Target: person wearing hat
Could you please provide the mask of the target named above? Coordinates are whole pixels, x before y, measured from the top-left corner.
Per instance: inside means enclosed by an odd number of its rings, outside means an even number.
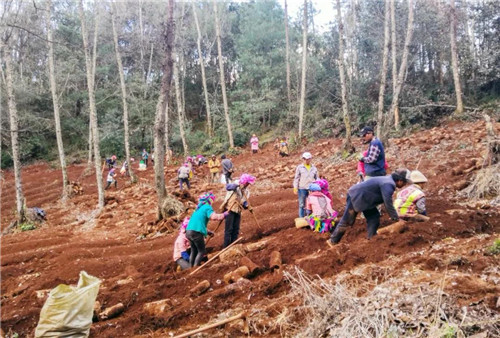
[[[253,134],[250,140],[251,147],[252,153],[253,154],[257,153],[259,148],[259,140],[256,135],[257,134]]]
[[[413,170],[410,175],[410,180],[414,183],[405,188],[398,193],[394,205],[400,218],[407,220],[407,219],[414,218],[418,215],[422,215],[426,216],[426,201],[425,194],[422,188],[428,180],[419,170]]]
[[[392,199],[393,194],[396,188],[402,188],[410,179],[410,172],[406,169],[399,169],[390,175],[379,177],[374,177],[369,180],[356,184],[350,187],[347,193],[345,210],[343,215],[327,243],[332,246],[340,241],[347,229],[353,225],[358,213],[362,212],[366,219],[367,225],[368,239],[376,235],[380,222],[380,214],[377,208],[377,205],[384,203],[387,211],[393,221],[398,221],[399,217],[394,207]]]
[[[319,174],[317,168],[311,164],[312,156],[310,152],[304,152],[302,156],[304,163],[300,164],[297,166],[293,183],[294,194],[298,195],[299,213],[299,217],[305,217],[305,206],[306,200],[308,196],[308,186],[319,178]]]
[[[385,153],[384,148],[382,142],[378,138],[374,136],[374,131],[372,127],[366,126],[361,130],[362,142],[365,144],[369,144],[369,147],[367,151],[367,156],[362,156],[365,154],[359,154],[357,157],[359,161],[364,163],[365,176],[364,180],[371,178],[371,177],[384,176],[386,175],[386,166]]]
[[[211,155],[211,159],[208,161],[209,173],[210,173],[209,182],[213,184],[213,183],[217,183],[219,179],[219,168],[221,164],[220,162],[215,155]]]
[[[106,161],[105,162],[109,170],[110,169],[111,169],[115,167],[117,158],[116,155],[112,155],[110,158],[106,159]]]
[[[229,184],[226,187],[227,192],[224,200],[221,206],[221,210],[225,210],[229,213],[225,220],[225,228],[223,248],[227,247],[237,239],[239,234],[241,219],[241,214],[244,208],[252,211],[248,204],[249,193],[248,186],[255,183],[256,179],[254,176],[244,173],[235,183]]]
[[[322,192],[322,187],[316,182],[310,184],[308,188],[309,194],[306,200],[306,212],[308,215],[306,218],[312,230],[322,233],[329,232],[338,214],[332,207],[332,200]]]
[[[198,204],[188,223],[186,230],[186,237],[190,243],[191,250],[189,262],[191,267],[200,265],[206,253],[205,241],[204,238],[208,235],[213,237],[213,232],[207,230],[207,225],[210,220],[223,220],[228,214],[227,212],[220,214],[215,213],[212,207],[212,204],[215,199],[214,193],[210,192],[202,195],[199,198]]]

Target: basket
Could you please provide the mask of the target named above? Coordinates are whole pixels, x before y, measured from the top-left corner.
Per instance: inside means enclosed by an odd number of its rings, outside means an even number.
[[[299,228],[309,227],[310,225],[305,218],[295,218],[295,225],[298,229]]]

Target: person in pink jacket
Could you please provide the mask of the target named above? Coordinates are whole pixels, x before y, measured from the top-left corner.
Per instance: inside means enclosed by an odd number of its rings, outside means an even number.
[[[178,236],[174,244],[173,256],[173,260],[177,263],[177,271],[189,269],[190,267],[189,258],[191,257],[187,251],[190,247],[190,243],[186,236],[186,228],[189,222],[190,217],[186,217],[183,222],[180,228]]]
[[[331,199],[321,192],[321,187],[316,183],[311,183],[308,188],[309,192],[306,202],[306,213],[308,213],[306,219],[314,231],[322,233],[329,232],[334,226],[336,218],[338,214],[332,207]]]
[[[253,154],[257,153],[259,148],[259,140],[256,135],[257,134],[253,134],[250,140],[251,147],[252,153]]]
[[[357,165],[357,169],[356,172],[359,178],[359,182],[363,182],[365,180],[371,178],[368,176],[369,177],[366,176],[365,167],[365,163],[362,161],[358,161]],[[389,167],[387,161],[385,161],[384,169],[387,170]],[[367,157],[368,155],[368,151],[367,149],[364,153],[363,151],[363,157]]]

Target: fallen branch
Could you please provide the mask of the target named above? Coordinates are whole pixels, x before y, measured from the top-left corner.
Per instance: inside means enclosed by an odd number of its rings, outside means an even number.
[[[174,337],[172,338],[181,338],[188,337],[195,334],[203,332],[208,330],[225,324],[239,319],[246,319],[246,312],[242,312],[242,313],[218,322],[199,328],[182,334]]]
[[[200,266],[189,274],[190,275],[192,275],[197,272],[201,269],[206,266],[211,262],[217,258],[223,253],[233,246],[241,240],[244,238],[242,237],[240,237],[228,246],[219,252],[210,259],[204,264]]]

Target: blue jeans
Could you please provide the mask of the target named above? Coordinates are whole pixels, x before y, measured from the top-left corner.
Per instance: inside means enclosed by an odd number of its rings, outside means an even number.
[[[306,200],[308,196],[308,190],[306,189],[298,189],[298,194],[299,212],[299,217],[303,217],[305,216],[305,212]]]

